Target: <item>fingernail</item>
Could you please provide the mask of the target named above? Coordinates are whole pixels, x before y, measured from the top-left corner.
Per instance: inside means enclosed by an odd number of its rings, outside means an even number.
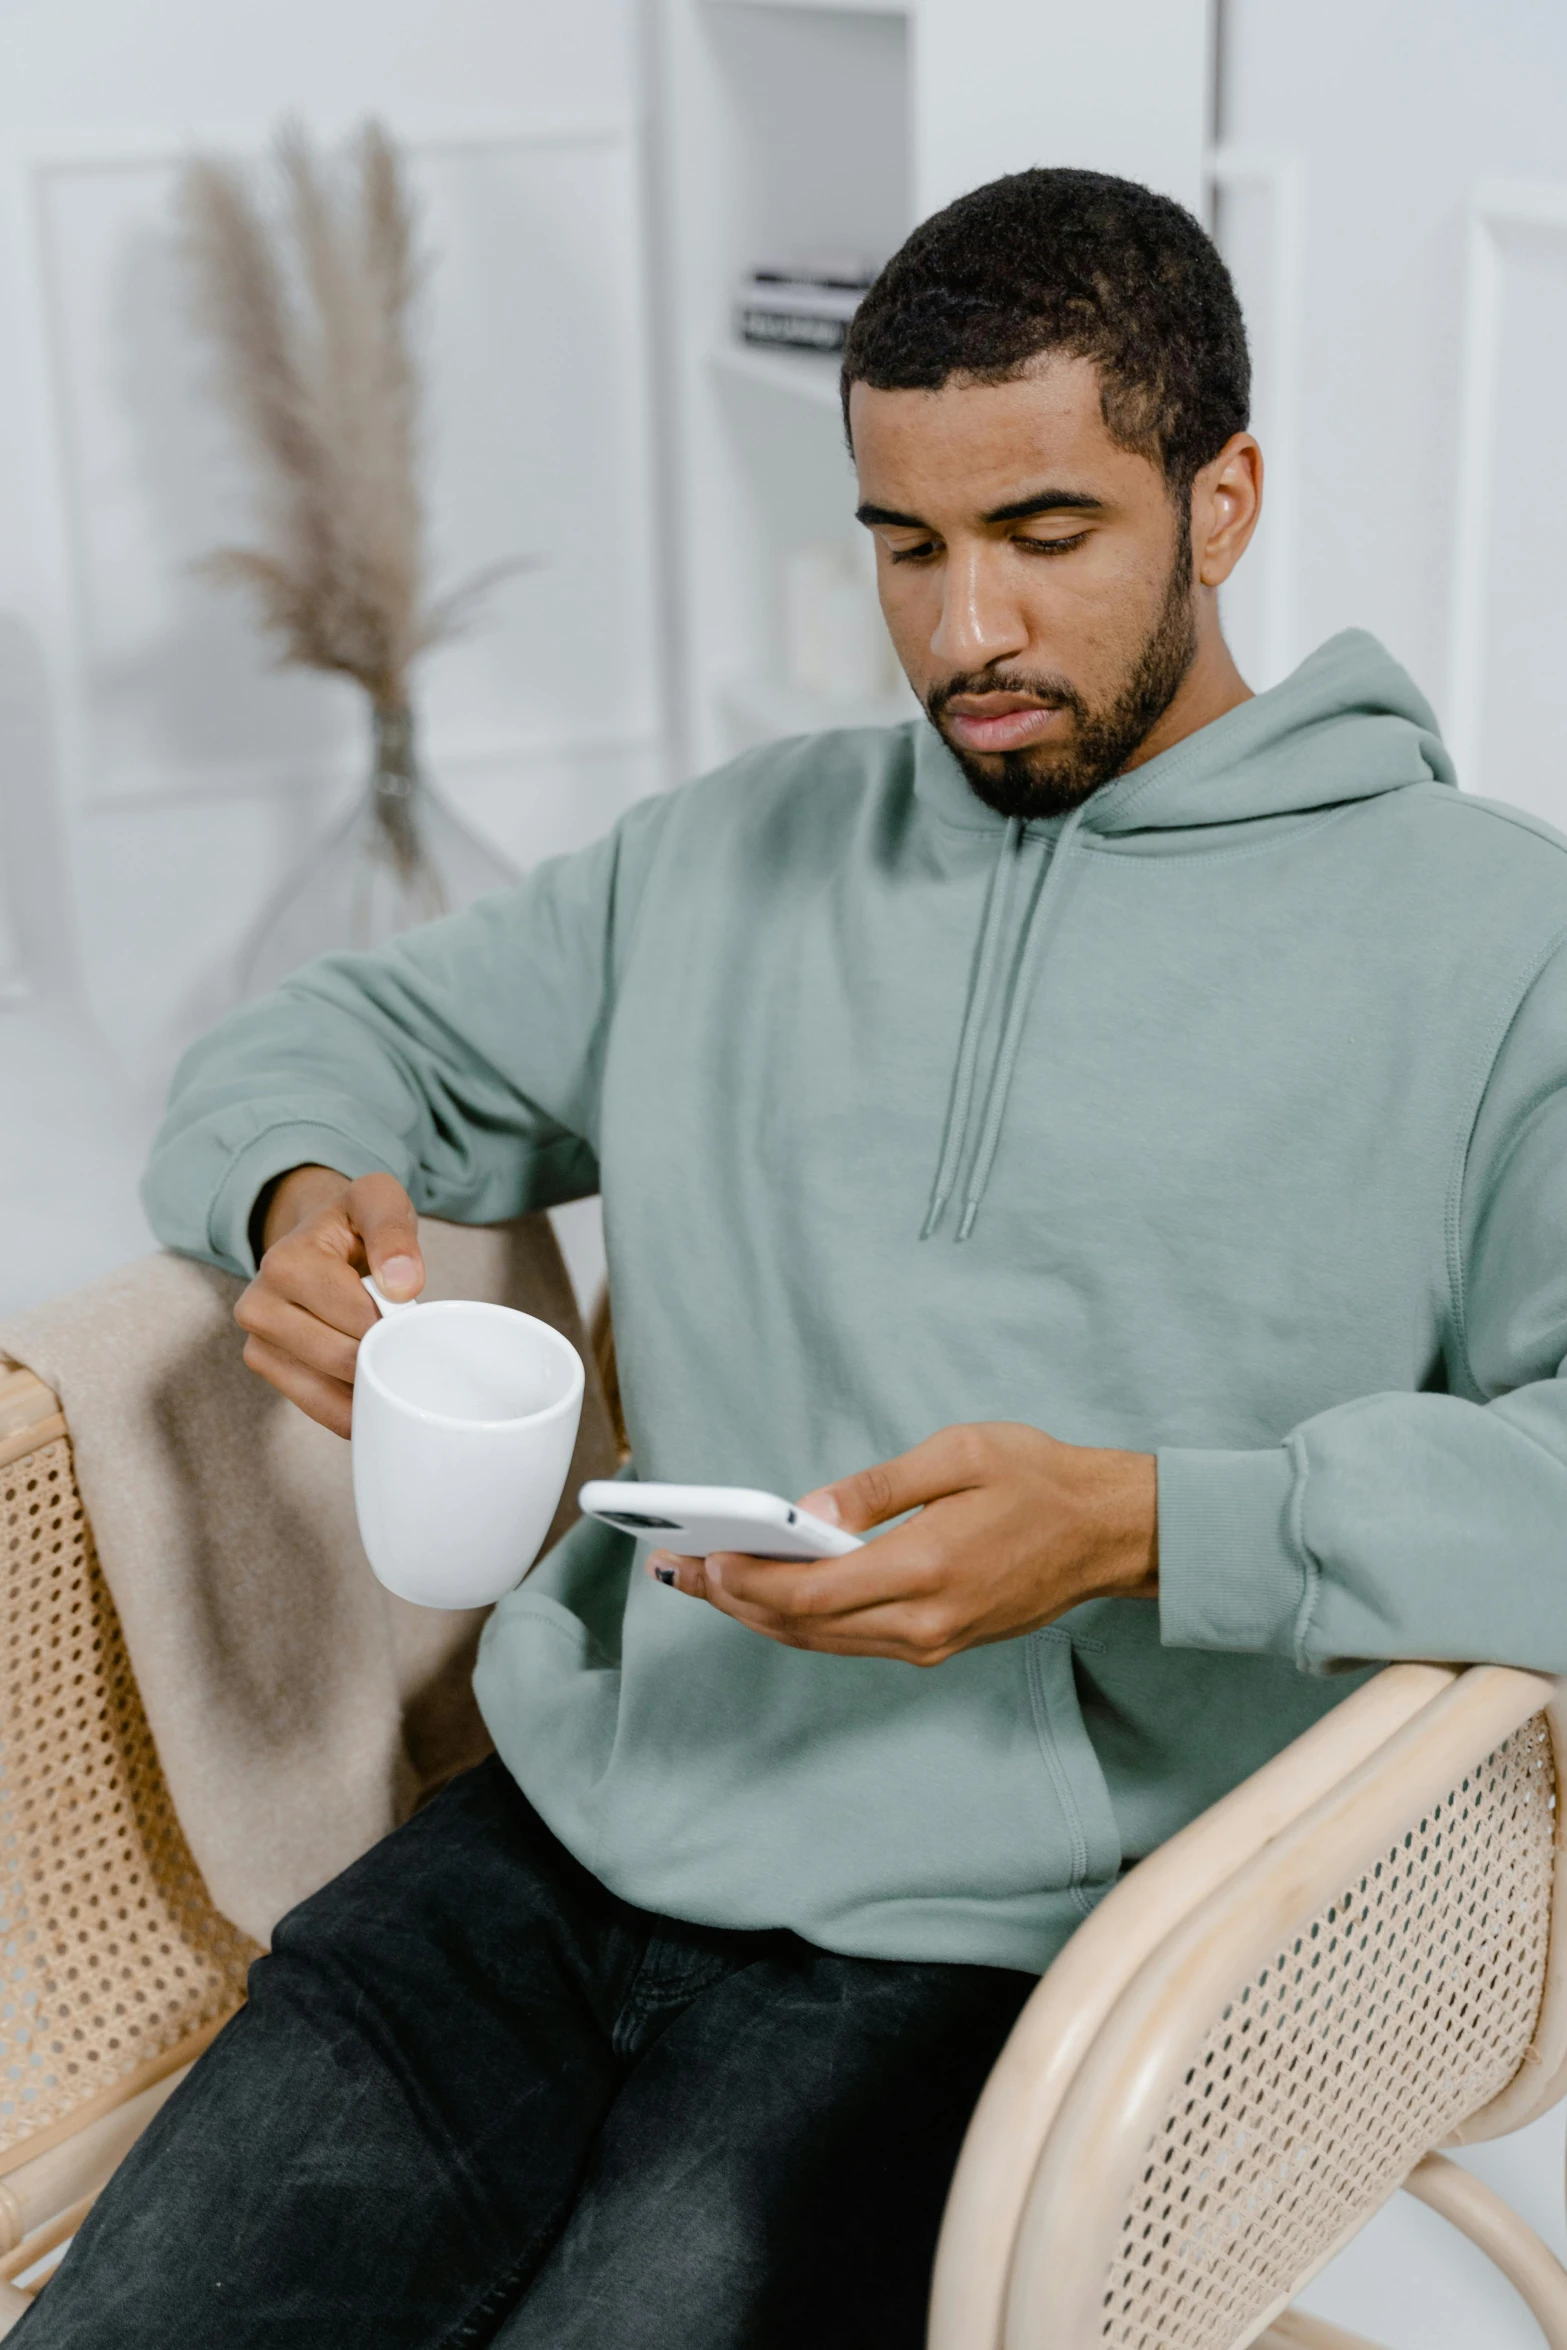
[[[673,1586],[677,1581],[677,1572],[670,1555],[662,1552],[653,1552],[646,1561],[645,1571],[655,1579],[666,1585]]]
[[[841,1524],[841,1512],[834,1496],[830,1491],[823,1491],[805,1496],[797,1506],[829,1524],[836,1525]]]
[[[723,1586],[722,1571],[716,1556],[709,1555],[704,1563],[705,1580],[710,1587],[721,1590]]]
[[[654,1568],[655,1578],[662,1584],[669,1587],[675,1587],[677,1580],[676,1571],[672,1568]]]
[[[396,1255],[384,1260],[377,1276],[379,1285],[386,1294],[413,1290],[419,1282],[421,1269],[416,1259],[406,1255]]]

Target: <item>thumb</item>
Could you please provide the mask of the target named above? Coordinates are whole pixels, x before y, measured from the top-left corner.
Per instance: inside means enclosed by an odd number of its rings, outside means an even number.
[[[351,1187],[344,1204],[352,1226],[362,1239],[369,1269],[384,1294],[393,1302],[405,1302],[423,1290],[426,1274],[418,1239],[416,1210],[402,1185],[391,1174],[375,1173],[359,1178]]]
[[[801,1498],[800,1508],[858,1534],[968,1484],[972,1478],[962,1474],[945,1430],[902,1455],[846,1477]]]

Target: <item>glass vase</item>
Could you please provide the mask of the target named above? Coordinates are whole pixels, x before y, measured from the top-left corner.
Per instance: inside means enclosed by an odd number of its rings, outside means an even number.
[[[313,957],[332,950],[377,948],[398,934],[516,883],[517,869],[467,827],[424,775],[418,760],[412,711],[401,706],[373,708],[374,762],[367,785],[344,822],[316,846],[267,904],[240,952],[237,979],[240,997],[265,992]]]

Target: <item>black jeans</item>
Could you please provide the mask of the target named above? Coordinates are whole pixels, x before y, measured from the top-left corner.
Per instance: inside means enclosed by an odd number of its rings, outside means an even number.
[[[27,2350],[371,2350],[437,2350],[489,2343],[527,2350],[918,2350],[942,2201],[970,2111],[1033,1979],[1008,1970],[834,1957],[788,1933],[738,1933],[671,1923],[621,1903],[554,1840],[496,1759],[470,1773],[286,1920],[251,1976],[251,1996],[128,2157],[15,2338]]]

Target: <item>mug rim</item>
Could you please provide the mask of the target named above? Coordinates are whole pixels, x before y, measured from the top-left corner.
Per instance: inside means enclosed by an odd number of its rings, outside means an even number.
[[[422,1314],[449,1308],[510,1315],[546,1333],[551,1342],[570,1356],[574,1372],[573,1382],[562,1395],[536,1412],[496,1418],[480,1418],[442,1413],[411,1402],[394,1392],[375,1372],[373,1356],[365,1351],[401,1316],[382,1316],[359,1340],[355,1368],[355,1386],[363,1375],[386,1405],[421,1421],[443,1428],[489,1432],[544,1426],[581,1403],[585,1390],[585,1367],[579,1349],[552,1324],[538,1317],[491,1300],[439,1299],[417,1304],[416,1310]]]

